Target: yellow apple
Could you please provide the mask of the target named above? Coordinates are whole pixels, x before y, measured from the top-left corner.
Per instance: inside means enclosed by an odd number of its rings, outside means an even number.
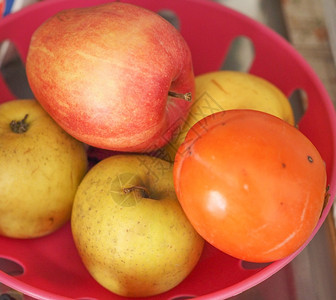
[[[158,158],[139,154],[120,154],[102,160],[89,171],[81,183],[75,197],[71,222],[72,231],[75,244],[85,266],[96,281],[112,292],[127,297],[144,297],[158,294],[171,289],[184,280],[198,262],[205,242],[196,232],[186,217],[176,197],[173,181],[172,164]]]
[[[87,170],[87,159],[84,145],[69,135],[57,125],[35,100],[14,100],[0,105],[0,228],[0,234],[8,237],[21,238],[33,238],[43,236],[53,232],[70,219],[73,200],[78,186]]]
[[[274,115],[284,120],[294,126],[294,113],[288,98],[272,83],[258,76],[247,73],[236,71],[227,71],[221,70],[207,73],[196,76],[195,81],[195,99],[188,116],[184,121],[179,130],[168,144],[156,152],[156,155],[168,161],[173,161],[177,150],[184,140],[186,135],[190,128],[200,120],[207,116],[220,111],[235,109],[249,109],[261,111]]]

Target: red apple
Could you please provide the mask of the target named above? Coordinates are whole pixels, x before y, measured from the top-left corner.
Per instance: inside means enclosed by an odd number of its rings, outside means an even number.
[[[79,140],[93,146],[110,150],[142,152],[158,149],[168,142],[176,129],[183,121],[188,113],[194,89],[194,77],[190,49],[181,34],[167,21],[156,13],[131,4],[114,2],[87,8],[76,8],[62,11],[47,20],[33,34],[29,48],[26,69],[30,86],[36,98],[45,109],[64,130]]]

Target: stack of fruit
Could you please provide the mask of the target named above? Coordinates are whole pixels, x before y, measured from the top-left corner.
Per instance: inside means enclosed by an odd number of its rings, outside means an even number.
[[[269,262],[283,258],[297,250],[309,237],[317,223],[322,210],[326,193],[326,172],[324,163],[316,148],[296,127],[291,106],[285,95],[271,83],[254,75],[231,71],[220,71],[194,76],[191,53],[185,40],[171,24],[155,13],[131,4],[115,2],[103,5],[63,11],[50,18],[36,30],[31,40],[26,64],[28,81],[37,100],[16,100],[0,105],[0,234],[12,238],[35,238],[52,233],[70,220],[73,238],[80,257],[93,278],[110,291],[128,297],[142,297],[159,294],[173,288],[188,276],[198,262],[206,241],[222,251],[237,258],[253,262]],[[92,149],[104,149],[108,155],[89,168],[87,161]]]

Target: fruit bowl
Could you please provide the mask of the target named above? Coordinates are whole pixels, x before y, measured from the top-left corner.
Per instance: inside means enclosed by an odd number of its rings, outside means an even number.
[[[208,299],[225,299],[238,294],[260,283],[274,274],[294,259],[312,239],[323,223],[331,208],[336,190],[335,158],[336,150],[336,117],[333,105],[325,89],[312,69],[287,41],[271,30],[251,19],[219,4],[204,0],[136,0],[124,2],[133,3],[158,12],[162,10],[174,12],[179,20],[180,30],[191,50],[194,63],[194,70],[196,75],[220,69],[234,39],[241,36],[247,37],[253,44],[255,55],[248,72],[263,77],[277,86],[289,97],[295,90],[304,90],[308,106],[298,124],[299,129],[315,144],[326,164],[330,196],[313,233],[303,246],[293,254],[281,260],[266,264],[255,264],[253,268],[246,268],[244,262],[223,253],[207,243],[198,264],[191,274],[177,287],[151,299],[183,299],[187,298]],[[111,293],[96,283],[86,270],[79,257],[72,239],[70,225],[68,224],[49,236],[28,240],[12,239],[1,237],[0,259],[13,262],[20,265],[23,271],[16,276],[0,271],[0,282],[36,299],[124,299]],[[60,10],[72,7],[90,6],[110,2],[106,0],[49,0],[35,4],[9,16],[0,21],[0,41],[10,40],[15,46],[23,62],[25,61],[31,35],[42,22]],[[10,90],[4,80],[0,76],[0,102],[9,101],[16,98]]]

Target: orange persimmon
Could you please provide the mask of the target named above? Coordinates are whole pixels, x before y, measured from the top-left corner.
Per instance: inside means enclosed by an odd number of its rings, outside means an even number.
[[[174,166],[174,182],[177,196],[189,220],[201,236],[211,244],[226,253],[237,258],[254,262],[269,262],[283,258],[291,254],[302,246],[314,229],[319,219],[323,206],[326,189],[326,171],[325,164],[318,151],[308,138],[295,127],[276,117],[266,113],[249,110],[229,110],[210,115],[197,123],[191,128],[176,155]]]

